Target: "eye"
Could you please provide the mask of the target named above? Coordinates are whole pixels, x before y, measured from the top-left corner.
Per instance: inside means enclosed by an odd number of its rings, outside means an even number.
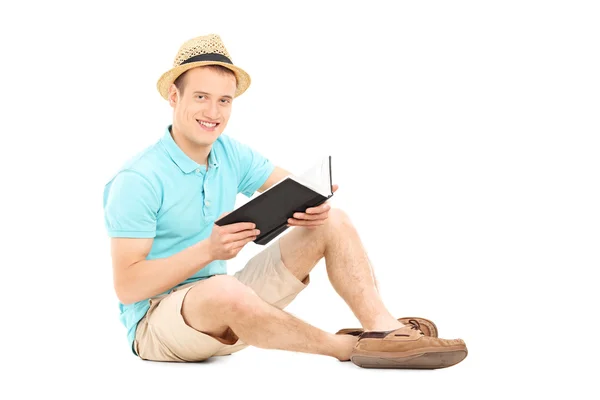
[[[221,101],[225,103],[230,103],[230,100],[228,99],[222,99]]]
[[[195,97],[199,98],[203,98],[206,96],[202,95],[198,95]]]

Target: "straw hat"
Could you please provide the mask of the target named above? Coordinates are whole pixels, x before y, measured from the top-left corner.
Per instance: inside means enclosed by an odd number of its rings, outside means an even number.
[[[184,72],[192,68],[207,65],[220,65],[229,69],[234,72],[237,82],[236,97],[244,93],[249,86],[251,81],[250,76],[242,69],[234,65],[229,54],[224,45],[219,35],[213,34],[201,36],[186,41],[180,48],[175,58],[172,68],[161,76],[157,83],[158,90],[162,97],[168,99],[168,90],[171,84]]]

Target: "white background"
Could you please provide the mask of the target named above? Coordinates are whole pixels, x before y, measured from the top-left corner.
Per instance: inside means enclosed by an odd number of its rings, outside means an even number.
[[[353,398],[372,396],[391,398],[537,398],[550,395],[589,398],[597,396],[598,324],[597,320],[599,249],[600,13],[596,2],[571,1],[335,2],[173,2],[40,2],[3,3],[0,10],[2,93],[1,122],[2,330],[3,398],[37,397],[84,398]],[[237,100],[226,133],[254,146],[278,165],[299,174],[320,156],[332,154],[334,182],[341,186],[331,202],[351,215],[373,262],[383,297],[394,316],[423,316],[435,320],[443,338],[464,338],[470,351],[466,361],[454,367],[435,371],[369,370],[322,356],[254,349],[202,364],[165,364],[140,361],[129,351],[112,286],[111,263],[102,207],[102,187],[123,162],[158,139],[173,115],[154,86],[186,39],[209,33],[220,34],[235,63],[250,72],[253,85]],[[287,310],[328,332],[358,323],[328,283],[323,262],[314,269],[311,285]],[[262,248],[252,244],[228,265],[232,274]]]

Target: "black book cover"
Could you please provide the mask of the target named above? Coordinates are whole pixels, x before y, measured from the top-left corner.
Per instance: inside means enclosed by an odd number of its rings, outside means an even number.
[[[295,212],[303,212],[308,208],[318,206],[333,196],[331,176],[331,157],[329,157],[329,183],[330,193],[327,197],[288,176],[259,195],[224,217],[214,222],[220,226],[241,222],[253,222],[260,231],[254,243],[261,245],[265,245],[285,231],[288,227],[287,220],[292,217]]]

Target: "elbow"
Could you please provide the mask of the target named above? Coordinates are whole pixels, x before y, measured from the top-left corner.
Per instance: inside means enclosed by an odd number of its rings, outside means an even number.
[[[141,300],[127,285],[115,281],[114,286],[114,290],[119,302],[125,305],[129,305]]]
[[[123,304],[124,305],[135,303],[135,301],[132,296],[131,296],[125,291],[116,287],[115,288],[115,293],[119,302]]]

